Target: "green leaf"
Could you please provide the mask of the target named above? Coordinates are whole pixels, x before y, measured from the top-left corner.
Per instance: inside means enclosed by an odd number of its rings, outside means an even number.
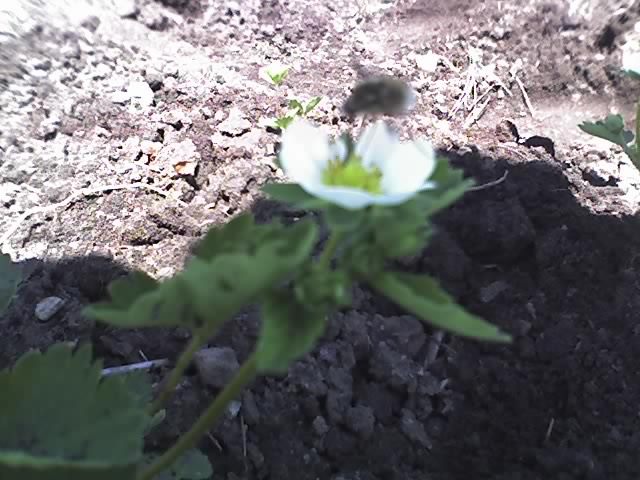
[[[326,316],[310,310],[301,305],[289,292],[277,292],[268,296],[262,306],[262,325],[261,334],[256,349],[256,358],[258,371],[263,374],[286,374],[290,364],[309,352],[323,333],[326,325]]]
[[[21,272],[18,266],[11,261],[11,257],[7,254],[0,254],[0,314],[4,313],[4,312],[9,305],[13,297],[22,278]]]
[[[323,208],[325,220],[332,231],[341,232],[350,232],[358,229],[366,221],[369,214],[369,210],[348,210],[333,204],[328,204]]]
[[[141,370],[136,370],[119,376],[125,386],[134,396],[134,398],[138,400],[138,404],[141,409],[146,409],[153,399],[153,395],[152,380],[148,372]],[[149,419],[149,423],[146,427],[145,432],[145,437],[149,434],[151,430],[163,422],[166,417],[166,410],[162,409],[157,412]]]
[[[244,251],[248,242],[253,240],[256,232],[254,217],[250,214],[244,213],[237,216],[227,223],[210,229],[192,253],[197,257],[207,261],[211,260],[216,256],[225,253],[235,253]]]
[[[264,192],[274,200],[278,201],[301,208],[310,209],[314,209],[322,207],[329,204],[327,202],[308,193],[299,185],[294,183],[271,183],[263,186],[262,191]]]
[[[219,256],[208,264],[196,258],[190,263],[184,275],[185,282],[189,289],[188,297],[196,312],[203,318],[213,317],[227,319],[243,307],[254,301],[259,294],[283,281],[301,267],[310,256],[317,239],[318,228],[312,221],[300,220],[293,226],[285,228],[279,226],[267,225],[260,228],[271,230],[271,235],[262,239],[263,244],[257,247],[252,254]]]
[[[292,110],[295,110],[298,115],[302,114],[304,112],[304,108],[301,102],[295,99],[289,100],[288,107],[288,108]]]
[[[274,84],[274,85],[279,86],[284,82],[289,73],[289,69],[288,68],[279,73],[272,73],[268,72],[267,74],[271,79]]]
[[[304,305],[309,309],[328,311],[334,310],[339,307],[347,307],[351,302],[351,286],[353,282],[351,275],[343,269],[328,269],[320,262],[310,264],[307,269],[301,272],[294,284],[294,292],[296,300],[299,304]]]
[[[118,279],[112,282],[107,289],[112,300],[112,304],[116,307],[125,309],[130,307],[140,296],[155,291],[159,285],[157,281],[145,273],[140,271],[134,271],[129,275]]]
[[[437,186],[433,189],[423,191],[414,197],[420,206],[421,211],[423,215],[430,216],[448,207],[464,195],[467,190],[476,183],[471,179],[465,179],[462,170],[451,168],[448,161],[444,159],[440,159],[437,164],[436,169],[430,180],[435,182]]]
[[[276,123],[277,128],[284,130],[291,124],[296,117],[295,115],[288,115],[277,118],[275,123]]]
[[[119,376],[124,385],[128,390],[138,401],[138,406],[143,409],[146,408],[151,401],[153,397],[152,381],[148,373],[142,370],[135,370]]]
[[[441,329],[463,336],[487,341],[506,342],[512,341],[510,335],[502,332],[495,326],[478,317],[471,314],[455,303],[451,297],[441,289],[437,282],[426,276],[397,272],[386,272],[377,277],[367,281],[373,288],[421,319]]]
[[[256,298],[261,292],[284,280],[305,262],[310,255],[317,238],[317,227],[313,222],[301,220],[291,227],[284,227],[278,224],[256,225],[246,232],[248,237],[237,244],[244,247],[237,253],[225,253],[209,258],[213,248],[203,247],[200,257],[193,258],[183,272],[159,285],[152,291],[144,293],[132,302],[122,303],[117,299],[92,305],[85,310],[87,314],[101,321],[124,327],[167,326],[186,325],[197,330],[205,325],[209,329],[214,329]]]
[[[148,426],[147,427],[145,432],[145,436],[147,436],[150,432],[164,421],[166,417],[166,411],[165,409],[161,409],[154,414],[150,421]]]
[[[623,68],[623,74],[635,80],[640,80],[640,75],[637,71],[633,70],[624,70]]]
[[[56,344],[43,353],[32,351],[21,356],[14,368],[0,371],[0,477],[4,480],[131,480],[135,479],[138,464],[142,458],[143,434],[149,419],[137,396],[131,393],[123,380],[116,376],[101,379],[101,362],[92,362],[91,346],[84,346],[74,352],[68,344]]]
[[[85,308],[84,313],[88,316],[97,320],[123,328],[183,326],[192,327],[200,326],[201,321],[196,316],[188,296],[188,290],[182,273],[161,283],[157,282],[141,272],[137,272],[127,278],[116,280],[109,286],[110,300],[96,303]]]
[[[213,470],[211,465],[207,456],[197,449],[189,450],[180,458],[168,469],[164,471],[153,480],[205,480],[210,478],[213,474]],[[155,454],[146,455],[145,464],[150,465],[159,456]]]
[[[624,121],[621,115],[608,115],[605,119],[594,122],[586,121],[578,125],[580,129],[589,134],[609,141],[622,147],[626,147],[627,144],[633,140],[633,133],[629,131],[624,131]]]
[[[322,99],[322,97],[318,96],[316,96],[309,101],[303,111],[305,115],[309,113],[319,104]]]

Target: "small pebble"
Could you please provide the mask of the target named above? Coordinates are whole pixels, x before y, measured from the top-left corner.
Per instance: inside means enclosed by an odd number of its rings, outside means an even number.
[[[63,299],[59,297],[51,296],[53,297],[47,297],[42,300],[36,305],[35,310],[35,315],[41,323],[47,322],[53,318],[61,309],[65,303]]]
[[[197,352],[194,356],[194,362],[199,375],[205,384],[215,388],[223,388],[232,378],[240,367],[234,350],[230,348],[224,348],[212,347]]]

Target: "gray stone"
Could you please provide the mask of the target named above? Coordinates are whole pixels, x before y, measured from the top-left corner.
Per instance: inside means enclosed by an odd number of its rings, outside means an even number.
[[[198,373],[203,382],[207,385],[218,389],[223,388],[232,379],[239,367],[239,363],[233,349],[224,347],[212,347],[197,352],[194,356],[194,362]]]
[[[426,432],[424,425],[416,418],[414,413],[406,408],[402,410],[401,428],[402,432],[413,442],[427,449],[432,449],[432,443]]]
[[[157,153],[156,160],[161,168],[173,176],[176,174],[185,176],[194,175],[201,156],[192,140],[186,138],[186,140],[166,145]]]
[[[329,430],[329,427],[326,421],[323,416],[319,416],[314,419],[314,420],[312,424],[314,431],[318,436],[322,436],[326,434]]]
[[[483,303],[487,303],[491,302],[501,293],[509,288],[509,286],[506,282],[502,281],[496,281],[484,287],[480,291],[480,299]]]
[[[368,439],[373,435],[375,424],[375,416],[372,408],[360,405],[349,409],[345,417],[345,423],[349,429],[364,439]]]
[[[251,129],[251,123],[247,120],[242,112],[236,107],[232,107],[226,119],[217,126],[220,132],[235,136],[239,136]]]
[[[53,296],[51,297],[47,297],[42,300],[36,305],[35,310],[35,315],[39,321],[43,322],[47,322],[51,319],[61,310],[65,303],[64,299],[57,297]]]

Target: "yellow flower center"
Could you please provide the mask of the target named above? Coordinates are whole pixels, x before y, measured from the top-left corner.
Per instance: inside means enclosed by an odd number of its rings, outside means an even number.
[[[331,160],[324,171],[322,176],[322,180],[325,185],[349,187],[362,190],[375,194],[382,194],[382,172],[378,167],[366,168],[363,164],[361,158],[352,152],[346,160],[338,158]]]

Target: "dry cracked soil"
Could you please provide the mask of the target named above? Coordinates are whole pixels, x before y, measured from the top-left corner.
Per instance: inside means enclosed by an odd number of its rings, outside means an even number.
[[[637,479],[640,472],[640,379],[637,356],[640,351],[640,228],[638,217],[640,175],[618,149],[582,134],[576,124],[613,112],[632,113],[639,86],[620,73],[621,50],[639,38],[640,2],[605,0],[415,0],[411,1],[211,0],[4,0],[0,13],[0,244],[24,270],[25,277],[11,306],[0,319],[0,367],[10,366],[25,351],[61,341],[91,342],[108,367],[151,359],[174,358],[189,338],[184,329],[118,330],[91,322],[81,314],[85,305],[105,298],[108,282],[135,268],[161,279],[181,270],[192,246],[208,229],[250,209],[263,222],[292,213],[262,198],[260,186],[284,178],[274,161],[279,136],[265,126],[266,120],[282,112],[287,98],[324,97],[312,118],[335,132],[350,127],[339,108],[358,78],[365,73],[388,73],[408,80],[419,95],[411,114],[390,120],[404,136],[428,136],[443,155],[480,185],[507,176],[498,184],[471,192],[436,218],[437,233],[424,253],[400,263],[405,270],[433,274],[461,305],[513,334],[514,343],[502,347],[443,335],[366,289],[357,289],[353,307],[334,316],[320,344],[283,377],[260,378],[200,444],[214,466],[214,479],[376,480],[531,479]],[[149,441],[149,449],[165,449],[185,430],[217,391],[193,369],[182,384],[166,419]],[[226,349],[229,364],[247,358],[256,338],[260,317],[250,308],[229,323],[209,345]],[[259,67],[277,59],[295,67],[280,90],[259,78]],[[49,297],[59,298],[56,311],[44,316],[36,307]]]

